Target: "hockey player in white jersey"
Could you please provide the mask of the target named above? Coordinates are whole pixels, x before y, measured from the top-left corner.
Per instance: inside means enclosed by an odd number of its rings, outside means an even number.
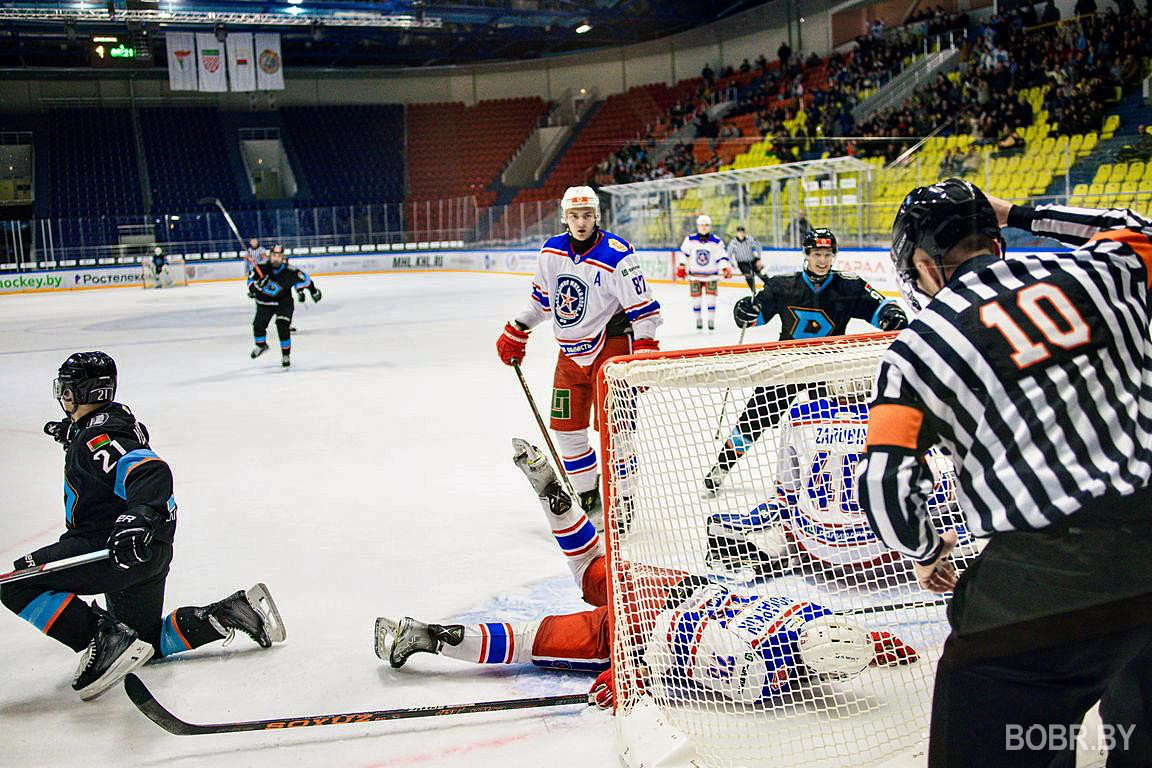
[[[714,330],[718,279],[731,277],[732,265],[723,241],[712,232],[712,220],[707,214],[697,216],[696,232],[687,236],[681,245],[678,257],[677,278],[688,280],[697,330],[703,330],[703,319],[701,311],[702,293],[707,295],[708,330]]]
[[[837,680],[856,675],[870,665],[885,666],[917,662],[918,653],[889,632],[866,630],[826,607],[780,595],[740,595],[702,577],[675,570],[619,562],[642,595],[646,610],[627,611],[634,645],[642,646],[651,694],[670,701],[694,688],[740,703],[782,704],[814,681]],[[606,670],[593,685],[592,696],[600,706],[611,707],[615,686],[610,670],[611,644],[605,559],[599,536],[581,509],[573,505],[541,450],[521,440],[514,440],[514,463],[524,472],[540,501],[553,534],[586,601],[594,608],[576,614],[547,616],[537,621],[511,623],[497,620],[471,625],[426,623],[407,617],[398,620],[382,617],[376,620],[374,640],[377,655],[399,669],[416,653],[431,653],[479,664],[527,664],[561,670]]]
[[[857,502],[854,481],[856,467],[865,448],[868,420],[867,383],[842,385],[839,393],[793,404],[778,436],[779,453],[774,496],[747,513],[719,513],[709,516],[709,561],[734,572],[746,568],[762,575],[780,574],[796,565],[809,566],[828,575],[848,575],[899,561],[899,556],[876,539],[866,515]],[[953,474],[947,460],[937,454],[929,457],[936,483],[929,503],[939,526],[956,529],[962,540],[969,540],[956,499]]]
[[[570,187],[564,194],[561,205],[566,231],[547,240],[541,249],[528,305],[507,324],[497,342],[499,358],[507,365],[522,363],[530,330],[550,318],[560,350],[555,369],[550,423],[567,473],[585,511],[592,511],[599,506],[597,459],[588,439],[596,376],[603,362],[614,356],[659,349],[655,334],[662,321],[659,303],[653,298],[632,247],[626,240],[599,228],[599,201],[591,187]]]

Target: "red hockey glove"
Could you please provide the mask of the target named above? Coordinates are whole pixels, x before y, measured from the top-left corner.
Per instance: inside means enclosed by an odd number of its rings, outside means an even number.
[[[686,278],[686,265],[678,265],[676,271],[676,276],[678,279],[682,279]]]
[[[526,345],[528,338],[528,333],[513,322],[507,322],[504,328],[502,335],[498,338],[496,346],[500,359],[507,365],[517,364],[523,361],[526,351]]]
[[[590,703],[601,709],[610,710],[614,709],[615,692],[614,668],[610,667],[598,675],[589,693]]]
[[[886,631],[871,631],[870,637],[874,644],[874,651],[875,655],[871,665],[880,666],[892,666],[915,663],[920,657],[915,649],[905,643],[897,637]]]
[[[633,340],[632,347],[632,351],[635,353],[649,352],[659,350],[659,343],[656,339],[648,338],[637,338]]]
[[[731,267],[725,266],[722,273],[724,279],[729,279],[733,273]]]

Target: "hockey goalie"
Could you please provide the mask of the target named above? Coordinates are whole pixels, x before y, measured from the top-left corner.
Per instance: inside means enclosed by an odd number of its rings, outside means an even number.
[[[837,387],[822,387],[823,396],[792,404],[779,433],[779,456],[773,497],[746,513],[713,513],[708,520],[708,562],[730,573],[772,577],[800,568],[838,578],[866,575],[873,580],[882,569],[909,571],[902,558],[880,543],[856,499],[854,480],[856,468],[865,447],[868,419],[867,382],[846,382]],[[931,456],[934,483],[929,501],[939,531],[955,530],[961,541],[969,540],[956,499],[953,476],[944,457]]]
[[[889,632],[864,629],[824,606],[779,595],[742,595],[697,574],[621,562],[617,567],[629,569],[629,581],[642,586],[630,598],[642,602],[627,628],[643,649],[643,679],[637,682],[657,700],[672,703],[688,694],[712,696],[739,703],[761,706],[785,703],[809,685],[853,677],[870,665],[885,666],[917,662],[918,653]],[[514,463],[524,472],[541,502],[553,534],[591,610],[518,624],[496,621],[470,625],[425,623],[409,617],[376,619],[375,648],[377,655],[399,669],[416,653],[431,653],[479,664],[530,664],[549,669],[603,671],[590,692],[600,707],[612,708],[615,690],[612,676],[606,566],[599,535],[578,504],[574,506],[542,452],[518,438],[514,444]]]

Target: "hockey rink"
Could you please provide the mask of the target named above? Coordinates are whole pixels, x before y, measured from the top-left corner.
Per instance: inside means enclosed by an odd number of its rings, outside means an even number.
[[[62,416],[50,392],[57,367],[70,352],[100,348],[116,358],[120,374],[119,400],[129,405],[152,433],[152,446],[173,468],[180,524],[165,608],[209,603],[261,580],[268,585],[286,622],[288,641],[265,652],[243,637],[142,668],[140,675],[160,702],[187,721],[206,722],[459,703],[587,691],[593,677],[517,667],[481,667],[422,654],[397,671],[375,657],[371,640],[377,615],[410,615],[426,620],[519,620],[584,609],[528,483],[510,461],[512,436],[540,439],[514,374],[497,359],[494,344],[503,324],[528,299],[528,277],[478,274],[392,274],[318,277],[324,301],[296,308],[292,369],[281,370],[271,328],[272,352],[250,361],[252,304],[239,281],[157,291],[118,289],[0,298],[0,482],[5,490],[0,557],[5,565],[63,532],[61,448],[41,432],[44,422]],[[137,711],[118,686],[91,704],[81,702],[69,686],[79,657],[4,610],[0,697],[2,764],[25,766],[348,766],[540,766],[606,766],[618,764],[609,714],[572,707],[261,733],[177,737],[162,731]],[[742,291],[721,288],[716,333],[697,334],[685,285],[656,285],[653,290],[665,308],[664,349],[736,343],[731,307]],[[541,408],[547,408],[556,349],[546,327],[532,334],[525,369]],[[747,340],[770,340],[777,334],[773,325],[747,333]]]

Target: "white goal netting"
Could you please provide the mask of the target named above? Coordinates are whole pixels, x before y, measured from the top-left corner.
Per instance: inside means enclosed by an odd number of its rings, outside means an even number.
[[[151,257],[147,257],[141,262],[142,280],[142,288],[150,289],[188,286],[187,268],[183,257],[175,255],[167,256],[166,263],[158,270]]]
[[[679,352],[606,364],[598,396],[602,409],[603,475],[606,479],[613,643],[622,761],[628,766],[865,766],[918,764],[900,761],[926,748],[934,665],[949,630],[942,601],[917,586],[909,564],[877,541],[855,499],[854,472],[863,447],[875,369],[892,333],[740,348]],[[951,466],[942,457],[930,457],[936,480],[930,506],[938,529],[956,529],[961,539],[957,567],[976,554],[956,504]]]

